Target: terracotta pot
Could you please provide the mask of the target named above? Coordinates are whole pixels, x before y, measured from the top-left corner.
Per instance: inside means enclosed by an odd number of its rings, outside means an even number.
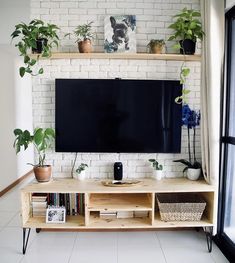
[[[78,48],[80,53],[91,53],[92,51],[92,44],[90,40],[89,39],[85,39],[87,40],[81,41],[78,43]]]
[[[163,47],[165,46],[156,45],[151,48],[151,53],[156,54],[162,54],[163,52]]]
[[[38,182],[46,182],[50,181],[51,177],[51,172],[52,170],[50,165],[44,165],[46,166],[38,167],[34,167],[34,171],[35,177]]]

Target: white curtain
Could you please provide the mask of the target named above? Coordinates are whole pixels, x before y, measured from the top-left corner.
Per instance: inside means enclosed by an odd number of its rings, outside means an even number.
[[[205,180],[210,184],[217,185],[219,177],[219,149],[220,123],[220,111],[221,95],[223,62],[224,50],[224,16],[225,4],[223,0],[201,0],[202,23],[204,28],[205,35],[204,40],[202,43],[202,56],[201,79],[201,111],[202,115],[201,126],[201,136],[202,158],[202,167]]]

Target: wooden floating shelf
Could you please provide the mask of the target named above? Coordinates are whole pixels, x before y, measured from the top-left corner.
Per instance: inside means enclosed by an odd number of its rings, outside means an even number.
[[[192,55],[170,54],[160,54],[138,53],[80,53],[76,52],[70,53],[63,53],[57,52],[59,53],[52,53],[52,56],[49,58],[42,58],[41,56],[41,59],[122,59],[127,60],[125,59],[140,60],[160,60],[179,61],[201,61],[201,55]],[[35,58],[39,55],[35,54],[30,55],[33,58]]]

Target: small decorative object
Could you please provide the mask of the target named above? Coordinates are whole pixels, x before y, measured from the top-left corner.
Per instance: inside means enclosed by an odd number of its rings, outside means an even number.
[[[66,212],[65,207],[61,206],[61,207],[54,206],[50,206],[47,208],[46,215],[46,223],[65,223]]]
[[[93,21],[89,22],[89,23],[77,26],[75,30],[74,29],[74,33],[77,39],[75,42],[78,43],[78,48],[80,53],[91,53],[92,51],[92,41],[94,38],[94,34],[92,31],[92,25]],[[70,34],[65,34],[68,35]]]
[[[76,179],[81,180],[79,181],[85,180],[86,176],[85,171],[86,167],[88,167],[88,165],[83,163],[81,163],[76,170]]]
[[[201,164],[196,160],[195,149],[196,129],[196,127],[200,125],[200,111],[191,110],[189,106],[186,103],[182,108],[182,125],[184,125],[187,127],[188,141],[188,150],[189,160],[182,159],[173,161],[175,162],[179,162],[185,165],[187,166],[183,169],[183,174],[186,170],[188,179],[193,180],[197,180],[201,174]],[[190,130],[193,129],[193,156],[192,158],[191,151],[191,141]]]
[[[163,49],[165,46],[165,41],[162,39],[158,40],[153,39],[148,43],[147,47],[149,48],[150,53],[161,54],[163,53]]]
[[[134,15],[116,15],[114,16],[110,16],[106,17],[104,22],[105,26],[105,37],[104,48],[105,52],[109,53],[118,52],[125,52],[136,53],[136,39],[135,35],[136,25],[136,16]]]
[[[176,32],[167,40],[171,41],[174,40],[178,40],[178,44],[174,46],[176,49],[180,49],[180,54],[193,55],[195,52],[195,48],[197,40],[198,39],[202,40],[203,38],[204,33],[202,29],[201,21],[197,18],[200,18],[201,16],[200,12],[192,9],[193,10],[189,10],[185,7],[180,13],[174,16],[174,17],[178,19],[172,24],[168,27],[174,30]]]
[[[154,175],[153,177],[157,180],[161,180],[161,179],[163,176],[163,166],[161,164],[160,165],[156,159],[149,159],[149,162],[152,163],[153,169],[154,167]]]
[[[122,181],[123,175],[123,166],[121,162],[115,162],[114,165],[114,180],[120,181],[121,179]]]
[[[42,57],[51,57],[51,50],[54,46],[58,46],[59,38],[57,34],[57,30],[59,29],[56,25],[52,24],[45,24],[42,20],[34,19],[28,25],[24,23],[17,24],[15,27],[15,31],[10,35],[12,39],[19,37],[20,41],[15,45],[19,49],[20,55],[24,57],[24,61],[25,67],[20,67],[19,73],[22,78],[27,72],[33,76],[40,74],[43,74],[43,68],[40,68],[35,74],[31,68],[39,61],[40,53]],[[36,59],[30,57],[30,52],[38,54]]]
[[[35,165],[31,164],[30,165],[34,166],[34,173],[36,178],[38,182],[46,182],[50,181],[51,177],[51,165],[47,165],[45,164],[46,150],[50,148],[51,147],[55,137],[55,133],[54,129],[50,128],[43,129],[41,128],[36,128],[33,134],[32,134],[27,130],[23,131],[20,129],[15,129],[13,134],[17,137],[16,138],[14,142],[14,147],[16,150],[16,154],[18,154],[23,146],[25,151],[31,143],[32,144],[33,144],[39,156],[39,160],[38,164]]]
[[[100,182],[105,186],[112,187],[123,187],[136,186],[141,184],[143,182],[136,180],[124,180],[120,181],[112,180],[108,180]]]

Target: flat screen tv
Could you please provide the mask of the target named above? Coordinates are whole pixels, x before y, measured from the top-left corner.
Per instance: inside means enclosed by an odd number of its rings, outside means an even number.
[[[182,106],[175,103],[175,98],[181,94],[182,87],[178,81],[166,80],[133,80],[111,79],[56,79],[56,113],[55,117],[56,137],[56,152],[93,152],[148,153],[179,153],[181,148],[181,116]]]

